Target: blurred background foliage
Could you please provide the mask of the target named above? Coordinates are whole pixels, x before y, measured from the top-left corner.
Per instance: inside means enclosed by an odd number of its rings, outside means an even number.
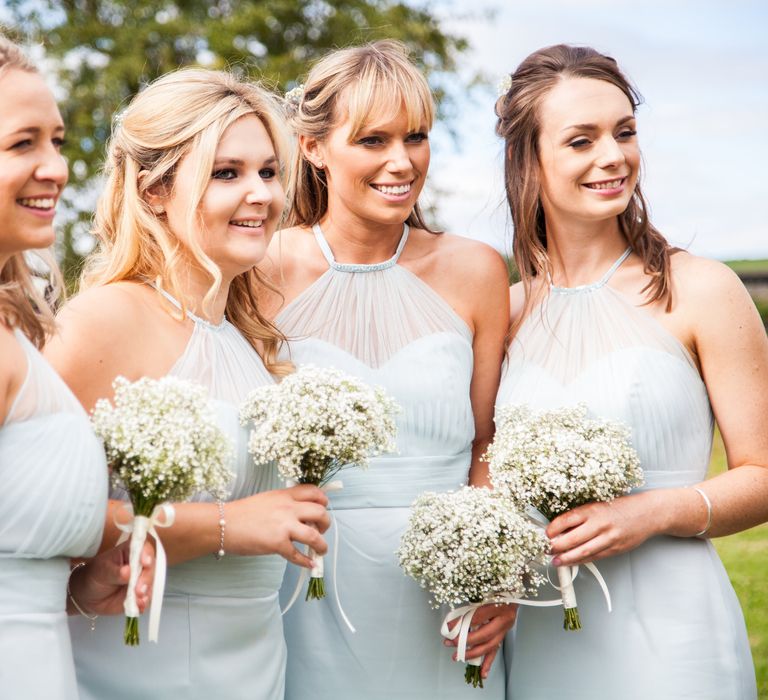
[[[64,152],[70,163],[70,184],[63,196],[65,214],[59,240],[58,257],[70,287],[76,279],[84,256],[94,244],[88,232],[98,190],[105,143],[109,137],[112,118],[142,86],[161,75],[182,66],[201,65],[208,68],[227,69],[265,82],[268,86],[284,91],[300,83],[312,61],[331,49],[383,38],[399,39],[408,46],[416,63],[427,74],[439,105],[439,117],[449,122],[456,106],[451,94],[457,80],[455,72],[460,54],[468,48],[465,38],[442,31],[438,17],[429,5],[384,0],[98,0],[4,0],[13,22],[7,30],[14,39],[41,44],[58,87],[57,95],[68,133]]]

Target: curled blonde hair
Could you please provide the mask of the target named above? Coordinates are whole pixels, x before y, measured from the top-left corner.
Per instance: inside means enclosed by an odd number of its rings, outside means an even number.
[[[63,288],[62,278],[51,252],[47,251],[34,251],[43,261],[48,270],[48,278],[42,277],[37,271],[33,271],[26,258],[26,252],[15,253],[0,269],[0,321],[12,327],[17,327],[39,348],[43,348],[46,338],[54,332],[54,320],[51,306],[59,296]],[[8,70],[19,70],[29,73],[38,73],[37,69],[19,47],[5,37],[0,36],[0,79]]]
[[[105,188],[98,202],[93,231],[99,246],[87,260],[81,279],[81,289],[127,280],[137,281],[156,280],[182,304],[182,315],[186,313],[180,282],[184,266],[190,259],[210,276],[211,284],[203,300],[203,307],[208,309],[222,284],[222,273],[194,237],[185,245],[170,230],[166,222],[155,213],[149,203],[149,194],[159,188],[173,189],[178,164],[186,157],[194,158],[198,173],[191,194],[192,202],[186,224],[189,231],[201,226],[199,206],[209,182],[218,143],[229,126],[245,115],[254,115],[260,119],[271,139],[279,161],[284,162],[291,150],[281,123],[285,119],[277,99],[258,85],[240,80],[231,73],[198,69],[182,69],[161,77],[142,90],[116,119],[107,154]],[[254,268],[234,278],[231,284],[225,310],[227,317],[257,349],[261,346],[265,366],[274,373],[285,372],[284,364],[276,360],[283,336],[263,315],[257,306],[256,293],[259,286],[268,284]]]
[[[317,62],[307,77],[301,99],[296,100],[291,120],[296,134],[324,141],[332,130],[348,116],[351,126],[349,140],[353,141],[364,127],[371,123],[372,117],[386,121],[398,115],[404,104],[409,130],[414,130],[426,124],[428,131],[432,127],[435,110],[431,91],[425,79],[410,60],[405,45],[395,40],[383,40],[361,46],[332,51]],[[312,226],[325,215],[328,205],[327,185],[324,171],[317,168],[296,148],[288,189],[291,206],[288,224]],[[417,202],[406,223],[412,226],[428,230]]]

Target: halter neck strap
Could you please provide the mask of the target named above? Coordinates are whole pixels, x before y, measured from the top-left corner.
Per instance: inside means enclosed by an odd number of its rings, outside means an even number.
[[[315,223],[313,230],[316,240],[331,269],[343,272],[366,272],[384,270],[396,265],[407,241],[410,230],[408,224],[403,224],[403,231],[394,255],[389,259],[382,262],[370,264],[340,263],[336,261],[332,251],[319,225]]]
[[[616,271],[632,252],[632,247],[627,247],[620,257],[616,260],[602,277],[596,282],[589,284],[572,287],[559,287],[551,283],[550,277],[550,287],[552,291],[560,293],[570,293],[585,290],[599,289],[607,284]]]
[[[154,288],[173,305],[178,309],[186,314],[193,322],[215,330],[223,328],[227,321],[226,316],[224,316],[219,324],[215,324],[200,317],[188,310],[183,309],[179,301],[156,283],[150,283]]]

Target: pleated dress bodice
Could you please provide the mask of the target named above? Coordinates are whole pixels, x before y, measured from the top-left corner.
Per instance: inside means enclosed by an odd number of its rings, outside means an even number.
[[[710,541],[662,536],[651,538],[635,550],[596,563],[609,586],[614,610],[609,614],[594,578],[581,573],[574,584],[584,629],[576,633],[563,631],[561,609],[521,608],[515,632],[507,640],[508,698],[528,700],[566,696],[574,698],[619,697],[628,699],[727,698],[754,699],[754,674],[742,614],[732,587]],[[690,486],[705,479],[712,445],[713,417],[705,385],[687,348],[644,308],[637,306],[610,285],[611,276],[629,254],[629,249],[597,283],[573,288],[550,287],[546,300],[525,319],[510,346],[496,405],[525,404],[540,410],[585,403],[591,415],[620,421],[631,429],[631,441],[638,453],[646,482],[639,490]]]
[[[24,352],[27,365],[25,379],[0,430],[0,697],[31,697],[76,698],[76,692],[65,609],[70,557],[93,556],[101,541],[107,502],[107,470],[103,447],[91,429],[88,416],[66,385],[20,330],[14,333]],[[46,674],[40,676],[37,663],[45,660]]]
[[[279,555],[239,556],[228,554],[218,561],[213,553],[173,565],[168,570],[158,647],[142,641],[140,648],[125,649],[120,641],[119,620],[113,625],[99,625],[93,634],[77,621],[72,624],[78,674],[83,700],[108,697],[114,700],[142,697],[146,700],[170,700],[180,697],[191,699],[216,697],[282,700],[284,682],[285,648],[277,596],[286,563]],[[206,386],[220,426],[234,446],[233,478],[228,501],[280,487],[275,464],[255,464],[247,448],[249,428],[239,425],[239,406],[251,390],[274,381],[254,348],[228,319],[216,325],[187,312],[195,325],[185,349],[168,374]],[[211,502],[209,493],[193,495],[190,501]],[[124,684],[115,676],[114,667],[123,669]],[[125,499],[125,493],[113,488],[111,497]],[[145,615],[140,622],[140,632],[146,641]],[[218,529],[218,518],[211,518],[211,529]]]
[[[357,631],[353,634],[345,627],[332,592],[323,601],[297,602],[285,616],[286,638],[289,649],[286,700],[344,700],[398,698],[414,700],[468,698],[476,691],[464,683],[462,666],[452,662],[439,634],[441,613],[430,609],[428,594],[399,570],[395,553],[407,522],[411,503],[422,491],[451,491],[467,481],[474,430],[470,393],[473,365],[472,334],[466,323],[438,293],[398,261],[410,235],[407,225],[392,259],[364,266],[338,262],[318,225],[313,236],[328,263],[328,269],[283,309],[275,323],[289,340],[285,357],[297,364],[335,367],[385,389],[399,404],[397,452],[372,459],[367,470],[352,468],[340,473],[344,489],[328,494],[340,543],[335,552],[333,530],[326,535],[330,548],[325,569],[326,591],[337,589],[343,608]],[[487,698],[503,698],[503,674],[499,664],[490,678],[485,693]],[[296,584],[296,567],[289,567],[281,596],[286,601]]]

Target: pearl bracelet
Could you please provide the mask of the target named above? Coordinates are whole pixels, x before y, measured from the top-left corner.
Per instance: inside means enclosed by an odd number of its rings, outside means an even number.
[[[86,612],[77,602],[73,596],[70,589],[70,580],[75,571],[83,567],[88,563],[82,561],[74,565],[71,570],[67,582],[67,594],[73,606],[78,613],[90,621],[90,630],[95,631],[96,621],[99,616],[97,615],[92,615]]]
[[[707,519],[705,527],[699,532],[692,536],[696,537],[701,537],[705,535],[711,527],[712,523],[712,504],[710,499],[705,492],[701,489],[697,487],[691,487],[697,492],[698,492],[703,499],[706,505],[707,509]]]
[[[220,530],[220,534],[219,549],[214,555],[217,560],[221,560],[225,556],[224,541],[226,522],[224,515],[224,503],[220,498],[217,502],[219,517],[218,523]]]

